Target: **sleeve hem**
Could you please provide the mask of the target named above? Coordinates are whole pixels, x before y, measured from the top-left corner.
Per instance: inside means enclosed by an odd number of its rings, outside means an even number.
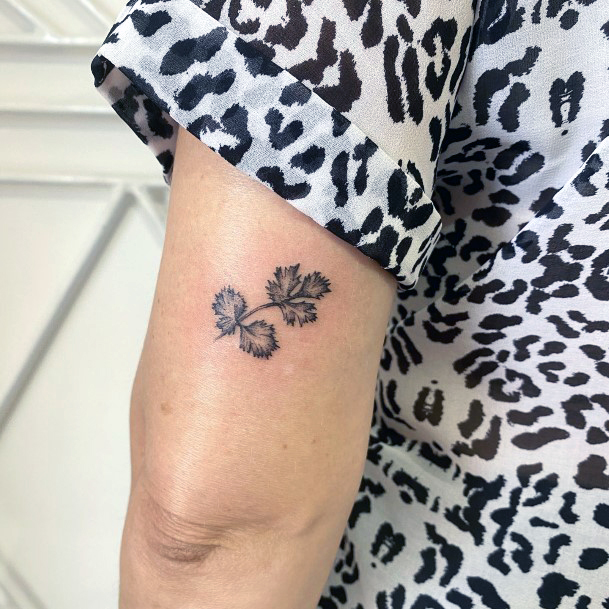
[[[163,167],[164,180],[170,185],[178,126],[182,126],[236,167],[268,187],[309,217],[377,262],[397,279],[399,291],[411,290],[440,235],[441,221],[435,206],[412,175],[395,162],[357,126],[279,65],[217,21],[191,0],[152,3],[137,0],[124,9],[90,64],[97,88],[121,118],[151,150]]]

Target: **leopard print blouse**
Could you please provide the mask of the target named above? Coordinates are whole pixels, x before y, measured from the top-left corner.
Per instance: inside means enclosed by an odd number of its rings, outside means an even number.
[[[318,609],[529,609],[609,609],[609,93],[609,0],[129,0],[91,62],[96,88],[159,161],[166,182],[170,185],[178,125],[182,125],[210,148],[394,275],[398,286],[379,367],[365,472]]]

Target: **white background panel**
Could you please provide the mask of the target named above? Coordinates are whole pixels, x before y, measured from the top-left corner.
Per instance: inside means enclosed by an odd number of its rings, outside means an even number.
[[[37,372],[25,391],[0,441],[0,551],[26,579],[33,592],[50,609],[107,609],[116,605],[119,542],[129,486],[128,408],[131,384],[145,332],[160,251],[136,207],[128,213],[72,310]]]
[[[0,151],[0,284],[3,288],[0,327],[0,609],[105,609],[117,606],[118,553],[129,484],[128,408],[130,391],[146,327],[161,251],[168,191],[162,179],[160,165],[94,88],[89,62],[127,0],[0,0],[0,136],[6,144]]]
[[[3,313],[0,325],[0,397],[5,395],[12,380],[17,374],[47,320],[50,308],[57,304],[89,245],[99,230],[108,207],[109,188],[83,188],[67,189],[63,187],[44,185],[0,185],[0,240],[2,251],[0,266],[0,281],[4,294],[2,300]]]

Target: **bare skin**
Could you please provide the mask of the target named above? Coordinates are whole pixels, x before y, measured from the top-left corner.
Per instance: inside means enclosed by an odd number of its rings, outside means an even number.
[[[184,130],[180,131],[174,169],[166,237],[149,326],[133,388],[131,410],[132,487],[121,552],[120,608],[223,609],[314,609],[330,570],[363,473],[379,359],[395,289],[395,280],[381,267],[313,221],[265,186],[241,172]],[[267,326],[254,325],[254,346],[240,338],[241,327],[259,322],[273,327],[274,347]],[[288,301],[301,287],[307,275],[303,296]],[[244,310],[235,292],[248,304]]]

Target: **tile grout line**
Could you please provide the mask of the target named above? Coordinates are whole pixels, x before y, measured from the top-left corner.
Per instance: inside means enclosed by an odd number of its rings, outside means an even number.
[[[9,604],[7,605],[2,605],[0,609],[46,609],[45,605],[29,587],[26,582],[10,563],[0,554],[0,590],[4,593]]]
[[[118,198],[97,236],[53,311],[2,401],[0,405],[0,437],[15,410],[17,404],[28,383],[34,375],[52,343],[112,238],[134,201],[132,193],[125,193],[122,189],[117,192]]]

